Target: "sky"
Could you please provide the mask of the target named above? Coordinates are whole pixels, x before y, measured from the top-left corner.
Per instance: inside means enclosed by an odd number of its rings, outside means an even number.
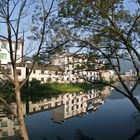
[[[34,2],[30,7],[27,8],[28,14],[29,16],[25,18],[24,18],[23,22],[21,26],[21,30],[27,30],[31,25],[32,17],[31,19],[35,6]],[[138,8],[138,4],[137,4],[133,2],[137,0],[124,0],[124,5],[126,9],[131,11],[133,13],[135,10],[136,9]],[[26,39],[26,36],[29,36],[30,34],[31,33],[27,32],[25,34],[25,44],[26,48],[28,45],[29,47],[30,41]],[[0,34],[4,35],[5,33],[5,26],[1,24],[0,25]],[[48,8],[50,6],[51,0],[46,0],[45,2],[45,6]],[[53,8],[56,9],[57,7],[56,8],[56,3],[55,3]],[[16,18],[17,14],[16,12],[13,14]],[[28,55],[31,55],[35,52],[32,53]],[[16,11],[19,9],[17,7]],[[38,2],[40,1],[38,0],[37,0]]]
[[[139,6],[140,7],[138,3],[137,2],[136,4],[137,0],[124,0],[124,7],[128,10],[132,12],[132,13],[135,12],[136,8],[137,10]]]

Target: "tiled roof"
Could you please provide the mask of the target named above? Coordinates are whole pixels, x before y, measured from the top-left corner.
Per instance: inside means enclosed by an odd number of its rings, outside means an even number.
[[[52,65],[48,64],[43,65],[39,64],[35,64],[33,69],[36,70],[43,70],[56,71],[62,71],[60,72],[64,71],[64,70],[57,66]],[[32,63],[28,63],[27,66],[28,69],[32,69],[31,68],[33,64]]]

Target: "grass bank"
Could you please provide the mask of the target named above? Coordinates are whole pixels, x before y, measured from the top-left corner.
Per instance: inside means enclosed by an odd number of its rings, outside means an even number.
[[[94,86],[88,83],[55,83],[57,82],[51,83],[46,83],[42,84],[38,81],[36,80],[34,80],[30,82],[30,85],[28,89],[28,92],[36,94],[54,94],[67,93],[71,93],[75,92],[77,93],[81,91],[84,91],[94,88]]]
[[[67,93],[79,93],[80,91],[84,91],[89,90],[94,88],[93,85],[86,83],[55,83],[57,82],[53,83],[47,83],[41,84],[40,81],[34,80],[29,83],[30,86],[29,87],[24,89],[23,94],[23,98],[28,96],[31,99],[29,100],[35,101],[45,98],[49,98],[60,95],[60,94]]]
[[[36,80],[33,80],[29,83],[29,87],[24,87],[22,91],[22,98],[23,100],[26,99],[27,96],[34,100],[40,99],[45,97],[47,98],[51,98],[52,96],[56,96],[60,94],[67,93],[78,93],[82,91],[84,92],[85,91],[95,88],[99,88],[99,89],[104,86],[100,85],[95,85],[88,83],[55,83],[57,82],[51,83],[47,83],[41,84],[40,81]],[[8,84],[5,86],[0,86],[0,97],[4,97],[3,98],[10,101],[15,99],[14,93],[14,89],[12,84]]]

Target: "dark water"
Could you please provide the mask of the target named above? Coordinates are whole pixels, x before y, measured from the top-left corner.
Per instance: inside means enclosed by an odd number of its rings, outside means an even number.
[[[76,94],[67,95],[67,94],[56,97],[48,100],[48,99],[36,102],[30,102],[28,105],[28,112],[26,112],[26,122],[29,134],[31,140],[140,140],[140,137],[137,137],[137,139],[130,139],[134,133],[140,129],[140,114],[136,112],[136,110],[128,99],[116,92],[110,89],[106,88],[105,90],[101,92],[95,91],[87,93],[82,93],[78,95]],[[135,96],[140,99],[140,97],[137,95]],[[139,88],[136,92],[139,93]],[[12,138],[15,139],[17,138]]]
[[[79,140],[83,139],[104,140],[127,140],[136,132],[139,127],[140,122],[138,121],[140,118],[138,114],[133,106],[130,101],[114,91],[110,96],[109,92],[113,92],[108,90],[104,93],[103,101],[101,104],[100,100],[100,96],[92,100],[97,102],[93,105],[96,105],[98,109],[93,110],[91,106],[91,111],[86,108],[86,112],[82,115],[74,115],[65,119],[64,115],[65,117],[64,108],[68,105],[64,104],[64,106],[57,107],[48,111],[43,112],[30,115],[27,118],[28,132],[29,130],[30,138],[33,140],[45,139],[52,140],[56,140],[60,139],[65,140]],[[64,121],[60,121],[61,118]],[[138,89],[137,92],[139,91]]]

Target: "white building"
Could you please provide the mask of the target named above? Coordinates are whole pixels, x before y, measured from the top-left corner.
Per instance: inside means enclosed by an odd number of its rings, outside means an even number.
[[[0,60],[2,65],[6,65],[6,64],[11,62],[9,50],[9,45],[7,40],[4,40],[0,39]],[[17,53],[16,62],[18,63],[22,61],[23,55],[23,40],[19,40],[17,48]],[[12,41],[13,53],[14,55],[15,51],[15,46],[16,42],[14,41]]]
[[[41,81],[42,83],[53,82],[61,82],[61,81],[63,77],[63,69],[59,68],[61,67],[45,64],[47,65],[43,65],[35,64],[31,74],[29,78],[29,81],[33,81],[31,80],[34,79]],[[32,63],[28,63],[26,64],[27,72],[29,72],[30,71],[32,67]]]
[[[79,78],[80,80],[81,78],[80,82],[87,81],[93,81],[100,80],[101,76],[101,72],[103,72],[103,70],[101,70],[104,65],[103,62],[100,61],[95,59],[94,57],[88,57],[82,54],[74,54],[68,53],[64,53],[61,55],[56,55],[52,61],[52,64],[60,67],[63,68],[65,77],[67,77],[67,80],[68,78],[70,82],[77,82]],[[112,76],[112,74],[113,73],[108,73],[111,74],[110,76]],[[108,76],[110,75],[106,75]]]
[[[94,59],[95,60],[89,60],[93,58],[90,58],[90,59],[81,54],[73,55],[69,53],[64,53],[63,55],[57,56],[53,59],[51,64],[42,64],[44,65],[38,64],[36,63],[33,68],[32,72],[29,78],[29,82],[30,81],[33,79],[35,79],[41,81],[41,83],[54,82],[64,83],[68,83],[73,82],[71,83],[90,81],[96,81],[101,79],[101,75],[103,77],[105,77],[105,79],[109,79],[113,76],[111,72],[109,71],[105,71],[101,70],[102,64],[98,62]],[[24,62],[22,61],[23,49],[22,42],[19,42],[22,44],[18,45],[21,47],[18,52],[20,54],[20,58],[21,59],[17,60],[17,65],[18,77],[19,81],[21,81],[26,78],[26,77],[28,73],[31,70],[33,63],[28,61]],[[12,66],[11,66],[9,61],[10,61],[8,54],[7,52],[7,57],[4,57],[8,59],[1,59],[1,61],[5,69],[12,78],[13,76]],[[4,79],[6,78],[4,75],[0,74],[0,78]],[[7,51],[3,47],[2,51],[5,52]],[[90,64],[90,67],[87,67],[87,62],[89,66]],[[5,53],[1,53],[0,51],[1,55]]]

